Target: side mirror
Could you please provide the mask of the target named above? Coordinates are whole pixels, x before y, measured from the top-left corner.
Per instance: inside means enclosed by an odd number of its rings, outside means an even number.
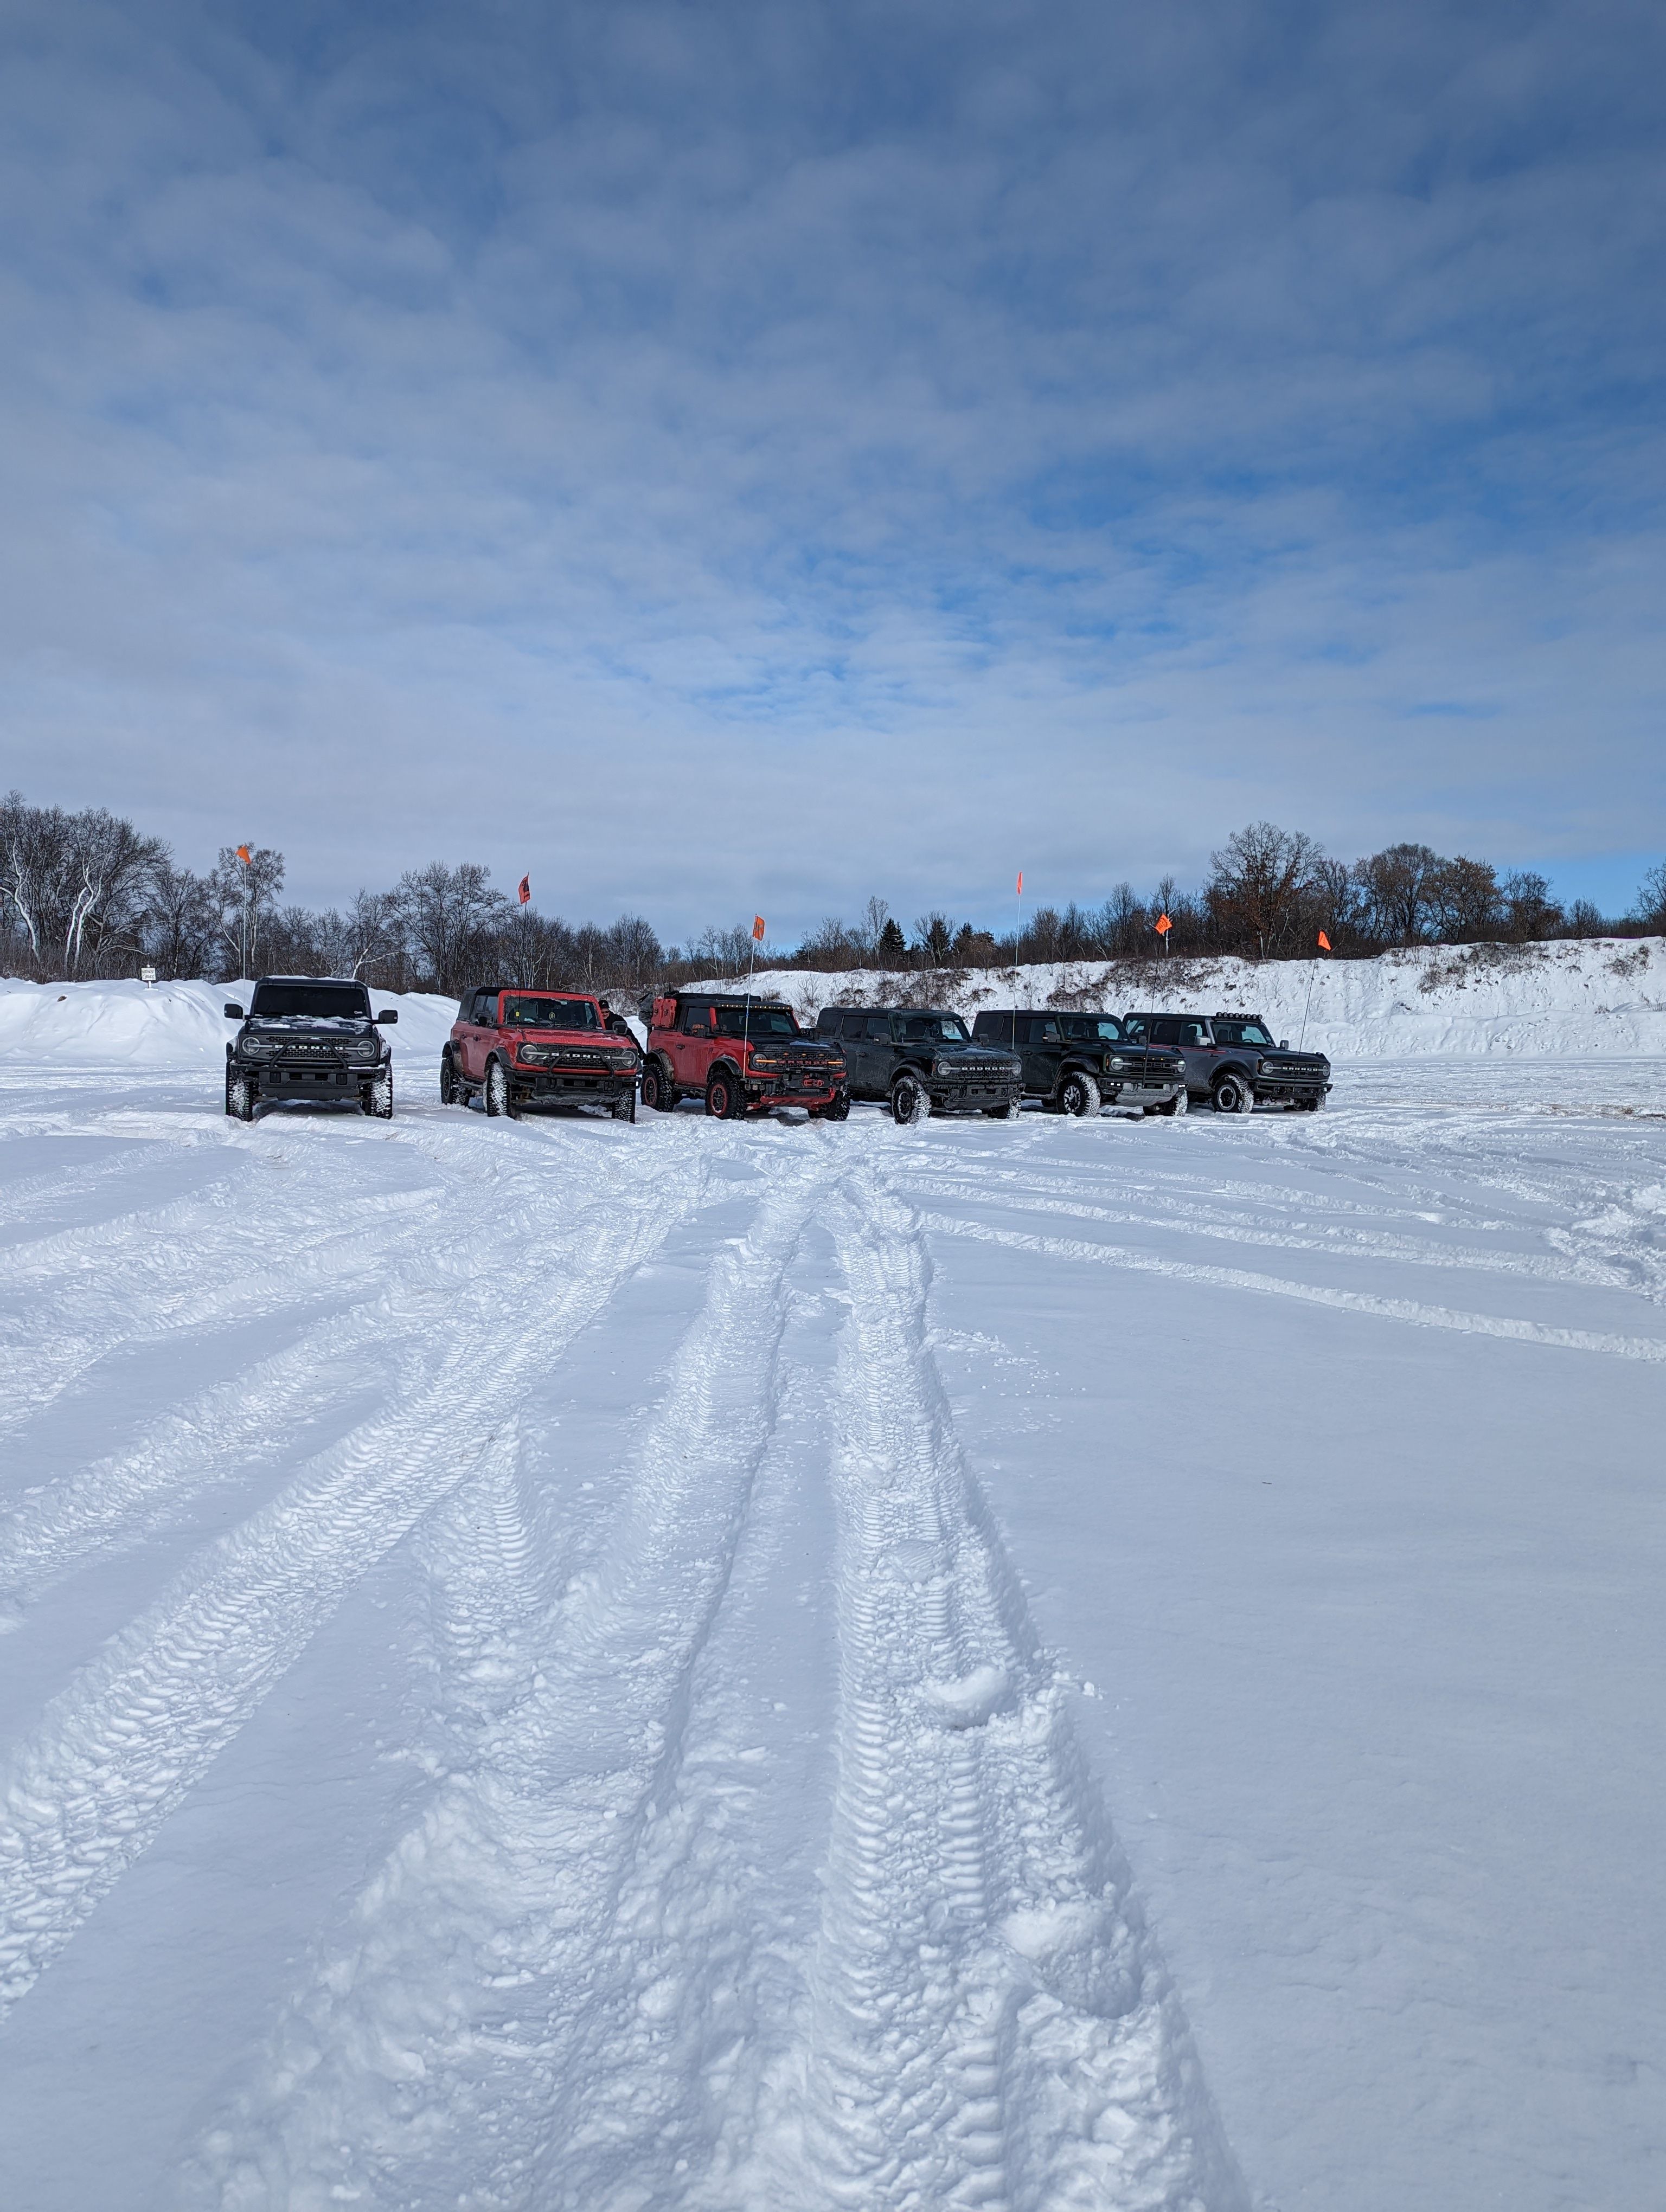
[[[1288,1039],[1280,1040],[1279,1049],[1283,1050],[1289,1050]]]
[[[390,1009],[380,1012],[375,1015],[374,1021],[377,1025],[396,1024],[398,1019],[398,1011]]]
[[[225,1018],[240,1021],[246,1018],[244,1009],[240,1004],[228,1001],[224,1004],[223,1013]]]

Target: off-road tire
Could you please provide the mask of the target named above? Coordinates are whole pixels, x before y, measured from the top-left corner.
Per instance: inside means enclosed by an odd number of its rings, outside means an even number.
[[[634,1124],[636,1119],[636,1091],[633,1089],[627,1096],[613,1102],[611,1111],[615,1120]]]
[[[514,1107],[507,1071],[502,1060],[495,1058],[488,1062],[483,1093],[486,1115],[491,1117],[514,1117]]]
[[[1060,1089],[1060,1106],[1064,1113],[1075,1118],[1095,1118],[1101,1109],[1102,1099],[1097,1083],[1091,1076],[1081,1071],[1071,1071],[1064,1079]]]
[[[1237,1071],[1227,1070],[1216,1080],[1212,1091],[1212,1105],[1216,1112],[1225,1114],[1249,1114],[1254,1104],[1253,1089],[1247,1079]]]
[[[244,1122],[252,1122],[254,1118],[255,1096],[252,1086],[246,1077],[228,1075],[227,1079],[225,1110],[228,1115]]]
[[[1020,1118],[1022,1109],[1022,1099],[1013,1099],[1002,1105],[982,1109],[985,1116],[1007,1121],[1016,1121]]]
[[[709,1076],[705,1096],[705,1112],[713,1119],[738,1119],[745,1113],[744,1097],[738,1077],[727,1071],[719,1069]]]
[[[641,1080],[641,1104],[649,1110],[669,1113],[674,1110],[677,1103],[675,1092],[664,1071],[656,1062],[650,1060],[644,1066]]]
[[[1169,1101],[1146,1105],[1142,1111],[1147,1115],[1160,1115],[1172,1118],[1186,1114],[1189,1109],[1189,1094],[1183,1090]]]
[[[827,1106],[810,1109],[811,1118],[833,1121],[843,1121],[848,1119],[850,1109],[850,1100],[848,1093],[839,1093]]]
[[[440,1076],[440,1097],[441,1104],[447,1106],[466,1104],[468,1093],[459,1080],[454,1060],[450,1051],[442,1053]]]
[[[392,1073],[390,1068],[379,1075],[362,1092],[362,1111],[374,1118],[391,1120],[393,1115],[393,1087]]]
[[[929,1095],[916,1076],[905,1073],[898,1076],[891,1086],[890,1102],[893,1120],[899,1126],[918,1126],[928,1118],[931,1109]]]

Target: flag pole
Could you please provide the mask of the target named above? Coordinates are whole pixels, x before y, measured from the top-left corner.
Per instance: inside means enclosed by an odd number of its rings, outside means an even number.
[[[1021,959],[1022,939],[1022,914],[1023,872],[1021,869],[1017,873],[1016,894],[1017,899],[1017,933],[1015,937],[1014,965],[1014,1007],[1011,1022],[1012,1034],[1009,1048],[1016,1050],[1016,1000],[1018,994],[1018,969]]]
[[[1318,950],[1329,951],[1330,947],[1327,933],[1322,931],[1318,932],[1317,947],[1310,962],[1310,981],[1298,1042],[1298,1050],[1304,1048],[1304,1038],[1316,969]]]

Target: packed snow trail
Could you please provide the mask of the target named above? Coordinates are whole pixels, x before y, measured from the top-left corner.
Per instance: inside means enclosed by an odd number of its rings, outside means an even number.
[[[1518,1110],[1469,1103],[1470,1074],[1426,1066],[1406,1095],[1304,1117],[989,1123],[714,1125],[697,1115],[498,1122],[402,1097],[393,1124],[301,1109],[228,1125],[202,1077],[153,1070],[0,1086],[5,1468],[1,1500],[0,2171],[28,2212],[518,2207],[520,2212],[897,2212],[930,2206],[1384,2212],[1644,2205],[1666,2137],[1649,2055],[1666,2032],[1666,1927],[1644,1847],[1659,1812],[1658,1364],[1666,1352],[1666,1126],[1564,1097],[1554,1070]]]

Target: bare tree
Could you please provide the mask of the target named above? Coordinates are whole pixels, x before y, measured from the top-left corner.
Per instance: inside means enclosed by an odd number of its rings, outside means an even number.
[[[1493,866],[1460,856],[1440,864],[1432,873],[1429,889],[1429,917],[1438,934],[1449,942],[1462,943],[1484,939],[1498,928],[1501,920],[1500,891]]]
[[[915,949],[927,966],[935,969],[947,965],[956,929],[949,916],[939,910],[933,910],[915,921]]]
[[[1380,943],[1409,946],[1426,940],[1435,909],[1436,890],[1444,863],[1427,845],[1403,842],[1356,863],[1354,874],[1371,933]]]
[[[394,891],[398,919],[421,977],[435,990],[449,996],[479,979],[482,963],[507,914],[508,902],[503,893],[490,886],[489,867],[468,862],[452,868],[439,861],[405,873]]]
[[[1324,856],[1316,842],[1302,832],[1288,832],[1263,820],[1233,833],[1211,859],[1211,874],[1204,896],[1215,936],[1228,945],[1250,951],[1263,958],[1281,950],[1294,935],[1304,913],[1315,872]]]
[[[1666,932],[1666,860],[1662,860],[1644,878],[1633,908],[1633,918],[1643,923],[1651,931]]]

